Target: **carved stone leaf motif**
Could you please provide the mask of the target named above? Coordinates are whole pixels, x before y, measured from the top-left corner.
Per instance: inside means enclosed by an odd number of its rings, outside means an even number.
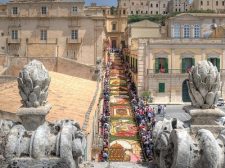
[[[196,66],[192,67],[191,71],[189,74],[189,81],[188,85],[190,97],[192,101],[193,105],[198,106],[204,109],[210,108],[214,108],[220,94],[217,92],[220,90],[221,84],[220,78],[220,74],[215,66],[213,66],[211,62],[205,61],[200,61]]]
[[[209,92],[206,96],[206,105],[207,103],[210,107],[214,104],[215,96],[216,93],[214,92]]]
[[[29,64],[24,66],[23,70],[20,72],[17,82],[18,80],[18,87],[20,91],[21,99],[22,97],[23,106],[28,107],[36,107],[45,105],[47,101],[48,91],[49,85],[51,80],[47,70],[45,69],[44,65],[40,62],[36,60],[32,60]]]

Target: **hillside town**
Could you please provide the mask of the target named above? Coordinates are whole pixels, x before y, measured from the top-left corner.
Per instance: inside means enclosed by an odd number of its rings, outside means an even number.
[[[0,4],[0,167],[37,168],[68,168],[87,168],[91,167],[102,168],[110,167],[147,168],[204,168],[208,167],[219,168],[225,167],[225,132],[225,34],[225,0],[114,0],[117,5],[100,5],[97,0],[90,3],[84,0],[11,0]]]

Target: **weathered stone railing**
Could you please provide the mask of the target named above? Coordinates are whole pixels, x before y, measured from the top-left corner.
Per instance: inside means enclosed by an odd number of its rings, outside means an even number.
[[[7,75],[2,75],[4,76],[0,76],[0,84],[3,83],[10,82],[11,81],[15,81],[16,79],[16,77]]]

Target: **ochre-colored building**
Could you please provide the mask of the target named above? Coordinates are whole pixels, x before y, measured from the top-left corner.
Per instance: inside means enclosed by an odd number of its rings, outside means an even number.
[[[130,49],[126,52],[130,52],[128,53],[130,54],[126,54],[126,58],[129,62],[131,66],[132,71],[131,71],[133,78],[134,81],[137,85],[137,63],[138,57],[137,59],[138,51],[138,39],[141,38],[143,39],[148,38],[161,38],[163,34],[162,29],[161,29],[159,24],[152,22],[148,20],[143,20],[141,21],[129,24],[128,25],[125,31],[125,42],[126,46]]]
[[[200,10],[211,10],[216,12],[217,13],[225,13],[225,1],[223,0],[193,0],[192,5],[193,9]]]
[[[130,15],[154,15],[163,14],[163,15],[167,14],[168,10],[168,2],[171,0],[118,0],[118,6],[119,8],[123,8],[127,9],[127,14]]]
[[[225,91],[224,83],[225,77],[225,36],[224,32],[225,18],[225,14],[197,14],[184,13],[170,18],[166,21],[166,26],[160,28],[166,30],[164,36],[157,38],[136,38],[138,46],[136,50],[138,62],[137,65],[137,80],[138,94],[140,95],[145,91],[150,91],[154,102],[167,103],[177,103],[188,102],[190,101],[187,88],[187,84],[188,72],[193,65],[202,60],[209,60],[218,68],[221,74],[222,84],[221,92],[223,97],[225,97],[224,91]],[[219,32],[220,36],[216,34]]]
[[[107,14],[105,15],[106,19],[105,28],[106,26],[106,35],[108,46],[108,48],[120,48],[124,47],[125,43],[124,35],[125,29],[127,26],[127,13],[125,8],[119,7],[117,8],[110,8],[110,14]]]
[[[126,10],[121,8],[113,9],[107,6],[97,6],[95,5],[84,7],[84,0],[40,0],[36,1],[24,0],[14,0],[0,6],[0,53],[23,58],[30,57],[34,58],[41,57],[49,58],[52,57],[62,57],[74,60],[76,62],[90,66],[95,66],[97,60],[103,58],[104,48],[105,50],[105,44],[109,44],[111,48],[117,48],[121,47],[122,35],[127,24],[127,19]]]
[[[185,12],[189,11],[192,7],[192,3],[191,5],[190,0],[170,0],[168,4],[168,11],[169,13],[176,12]]]

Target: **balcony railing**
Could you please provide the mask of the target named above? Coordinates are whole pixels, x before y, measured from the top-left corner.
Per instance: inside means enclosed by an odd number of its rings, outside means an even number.
[[[67,38],[67,43],[70,44],[78,44],[82,43],[82,38],[73,39],[71,38]]]
[[[183,70],[181,69],[168,69],[168,72],[167,73],[159,72],[158,70],[154,69],[147,69],[147,74],[150,75],[171,75],[169,74],[178,75],[185,75],[183,76],[188,75],[188,72],[183,72]],[[221,75],[225,75],[225,69],[220,69],[219,71]]]
[[[8,44],[17,44],[21,43],[21,39],[20,38],[16,39],[8,38],[7,41]]]
[[[149,43],[152,44],[179,44],[183,43],[183,44],[187,43],[196,44],[225,44],[225,38],[207,38],[209,39],[205,38],[167,38],[163,39],[151,38],[153,39],[149,39]]]
[[[38,38],[29,38],[31,39],[27,39],[27,42],[30,44],[39,44],[37,43],[41,44],[43,43],[52,44],[57,44],[57,38],[49,38],[46,40],[42,40]]]

